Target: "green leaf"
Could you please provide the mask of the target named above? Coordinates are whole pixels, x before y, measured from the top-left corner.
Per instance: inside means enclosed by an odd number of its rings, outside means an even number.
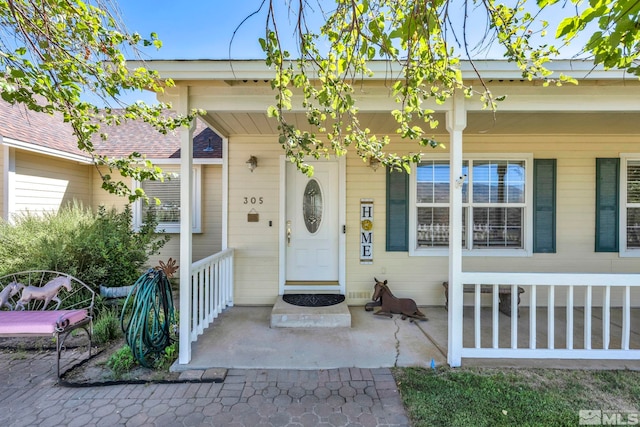
[[[559,39],[563,37],[568,38],[572,38],[576,33],[579,26],[579,18],[575,17],[569,17],[563,19],[558,26],[555,37]]]
[[[268,117],[278,117],[279,114],[277,108],[274,106],[269,106],[267,110],[267,113]]]

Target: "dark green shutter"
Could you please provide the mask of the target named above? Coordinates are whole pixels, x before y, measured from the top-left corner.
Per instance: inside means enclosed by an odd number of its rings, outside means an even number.
[[[408,228],[409,206],[409,174],[402,172],[396,170],[392,171],[387,168],[386,185],[386,210],[387,214],[386,219],[386,251],[408,251]]]
[[[557,171],[556,159],[534,159],[533,210],[533,253],[556,253],[556,169]]]
[[[620,162],[619,158],[596,158],[596,217],[595,252],[619,252],[619,190]]]

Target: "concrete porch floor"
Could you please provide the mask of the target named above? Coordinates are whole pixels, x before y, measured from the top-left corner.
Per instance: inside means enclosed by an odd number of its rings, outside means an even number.
[[[352,318],[352,328],[270,328],[271,307],[255,307],[239,306],[224,311],[193,345],[191,363],[184,365],[174,365],[174,370],[220,368],[257,369],[324,369],[357,367],[361,368],[402,367],[430,367],[432,358],[436,366],[447,365],[447,311],[442,307],[422,307],[429,320],[412,323],[396,315],[391,319],[366,312],[362,306],[349,307]],[[545,359],[462,359],[462,366],[604,369],[627,369],[640,370],[640,360],[600,360],[596,361]],[[518,323],[519,348],[528,346],[528,308],[522,306]],[[556,348],[564,347],[565,337],[561,334],[566,328],[566,312],[558,306],[555,314],[556,334]],[[468,347],[473,346],[473,307],[464,307],[464,344]],[[536,336],[539,348],[546,348],[546,309],[537,309],[538,329]],[[482,342],[485,347],[491,343],[491,310],[487,308],[482,311]],[[631,348],[640,348],[640,330],[633,327],[640,324],[640,309],[632,309]],[[500,347],[510,346],[510,318],[500,314]],[[584,320],[580,309],[576,309],[574,320],[575,348],[581,348],[581,337]],[[597,348],[601,322],[600,313],[595,312],[593,318],[593,348]],[[611,325],[611,348],[620,344],[620,327]],[[619,310],[611,313],[615,324],[620,317]]]
[[[191,362],[187,365],[174,365],[174,369],[243,368],[286,369],[325,369],[350,367],[371,368],[402,366],[430,366],[432,358],[437,365],[446,364],[446,311],[441,308],[426,308],[428,321],[412,323],[396,315],[391,319],[366,312],[362,306],[349,307],[352,318],[352,328],[269,328],[272,307],[232,307],[223,312],[193,345]]]

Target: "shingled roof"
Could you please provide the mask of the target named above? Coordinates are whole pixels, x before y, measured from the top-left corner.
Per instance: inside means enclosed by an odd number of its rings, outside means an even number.
[[[178,130],[171,131],[164,135],[160,133],[148,124],[140,121],[128,121],[116,126],[102,126],[101,131],[109,136],[105,142],[96,138],[94,145],[98,153],[113,157],[124,157],[135,151],[151,159],[171,159],[180,158],[180,139]],[[215,132],[206,126],[202,120],[196,118],[196,126],[193,139],[193,157],[197,159],[210,158],[222,158],[222,140]],[[210,146],[212,150],[204,151]]]
[[[52,115],[30,111],[19,105],[12,105],[0,100],[0,136],[31,145],[33,148],[42,147],[78,156],[90,157],[77,147],[77,141],[69,124],[64,122],[60,113]],[[136,151],[150,159],[158,160],[180,158],[180,144],[179,131],[172,131],[165,135],[161,134],[148,124],[141,121],[127,121],[117,126],[103,126],[101,131],[109,136],[105,142],[98,137],[93,141],[97,152],[112,158],[124,157]],[[197,119],[194,134],[194,159],[222,158],[222,140],[215,132],[206,126],[202,120]]]
[[[51,149],[88,158],[88,155],[77,147],[77,140],[74,136],[70,124],[64,123],[61,113],[51,115],[44,113],[39,113],[28,110],[22,105],[12,105],[0,99],[0,135],[4,138],[9,138],[20,142]]]

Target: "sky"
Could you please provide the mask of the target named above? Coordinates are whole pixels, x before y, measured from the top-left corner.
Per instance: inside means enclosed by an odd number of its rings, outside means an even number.
[[[163,43],[162,49],[147,48],[142,51],[142,59],[263,59],[264,54],[259,45],[259,38],[264,37],[265,31],[266,8],[253,16],[249,16],[260,8],[262,0],[186,0],[181,2],[164,0],[118,0],[122,20],[129,32],[136,32],[147,38],[154,31]],[[140,99],[150,103],[155,102],[155,95],[147,92],[138,92],[122,97],[126,104]],[[281,6],[278,12],[279,25],[287,24],[289,19],[284,0],[280,0]]]
[[[243,25],[238,28],[245,18],[260,7],[262,0],[187,0],[182,2],[163,0],[118,0],[122,20],[129,32],[136,32],[147,38],[153,31],[164,44],[160,50],[150,47],[142,50],[142,59],[229,59],[257,59],[265,57],[257,40],[264,35],[265,12],[247,19]],[[148,103],[156,103],[155,95],[149,92],[136,92],[125,95],[121,100],[127,104],[141,99]],[[233,43],[230,45],[234,32],[236,33]]]
[[[182,2],[162,0],[118,0],[123,21],[130,32],[137,32],[146,37],[152,32],[156,32],[163,43],[161,50],[151,49],[144,51],[152,59],[229,59],[229,47],[234,32],[244,19],[260,7],[262,0],[187,0]],[[237,31],[234,43],[231,47],[231,56],[235,59],[255,59],[264,57],[258,42],[258,38],[264,36],[264,22],[266,14],[263,10],[259,15],[249,18]]]
[[[261,59],[265,56],[259,45],[258,38],[264,37],[265,29],[266,8],[253,16],[249,16],[259,9],[264,0],[187,0],[180,2],[173,0],[115,0],[119,6],[123,23],[129,32],[137,32],[146,37],[152,32],[156,32],[163,45],[162,49],[148,48],[143,51],[142,59]],[[275,3],[280,7],[277,11],[278,26],[284,26],[290,21],[286,7],[287,1],[279,0]],[[123,100],[128,103],[140,99],[150,102],[155,102],[155,95],[148,93],[127,95]],[[471,19],[472,32],[482,35],[484,28],[484,21]],[[311,26],[318,26],[323,15],[317,10],[312,16],[318,22],[310,22]],[[571,55],[571,51],[567,50],[565,55]],[[308,3],[315,6],[315,0]],[[555,20],[552,15],[550,21]],[[502,55],[493,55],[498,58]]]
[[[258,43],[258,37],[264,37],[265,31],[266,6],[253,16],[249,16],[259,9],[264,0],[186,0],[179,2],[172,0],[114,0],[119,6],[123,21],[130,32],[137,32],[146,37],[152,32],[156,32],[163,43],[163,47],[159,50],[152,48],[146,50],[145,54],[151,59],[259,59],[265,57]],[[467,29],[473,39],[477,39],[484,33],[485,25],[484,19],[471,8],[469,14],[471,18]],[[539,17],[550,22],[552,29],[548,32],[552,34],[560,19],[572,11],[567,7],[559,15],[557,6]],[[275,1],[278,26],[285,26],[290,20],[287,8],[288,0]],[[319,27],[322,17],[316,0],[310,0],[308,3],[311,13],[306,13],[312,20],[310,27]],[[449,12],[455,21],[463,14],[459,6],[464,2],[451,2],[455,9]],[[328,10],[333,0],[320,0]],[[569,55],[574,52],[568,49],[564,55]],[[292,35],[292,30],[284,30],[285,38],[288,31]],[[234,43],[230,45],[235,30]]]

